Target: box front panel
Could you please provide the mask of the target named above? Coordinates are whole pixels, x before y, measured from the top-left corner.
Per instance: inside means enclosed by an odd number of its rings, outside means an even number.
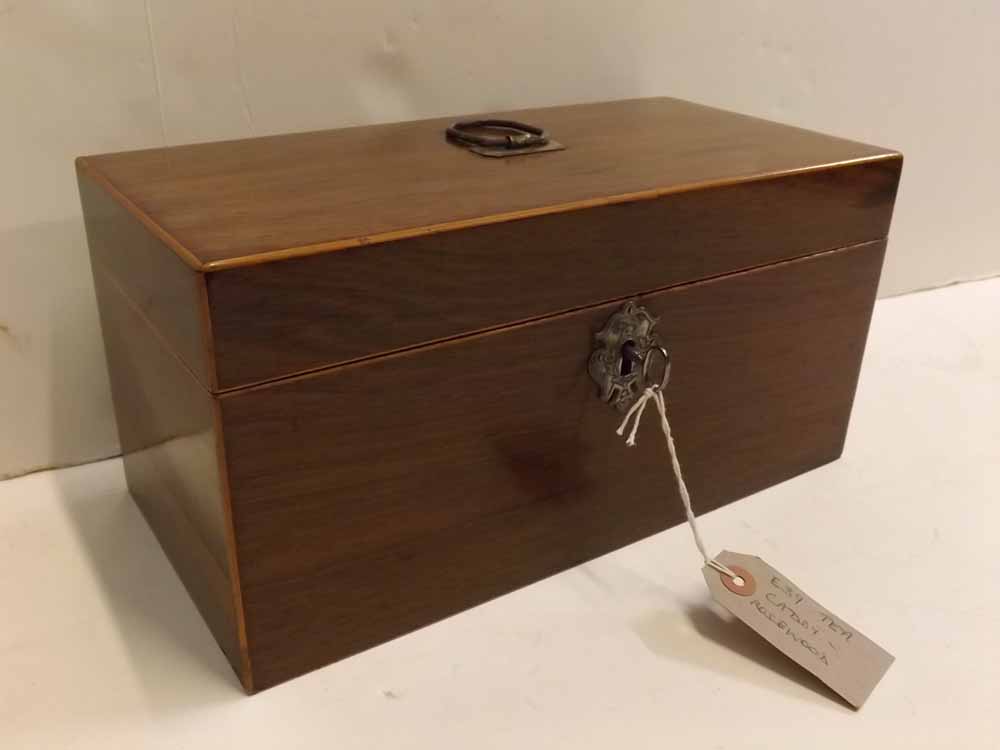
[[[250,654],[256,687],[267,687],[575,565],[683,521],[683,512],[654,420],[644,422],[637,448],[628,448],[614,432],[621,415],[598,399],[586,368],[594,336],[621,301],[230,394],[220,398]],[[661,319],[657,329],[674,359],[667,403],[697,513],[702,513],[834,459],[842,449],[885,245],[877,241],[643,296],[637,300]]]

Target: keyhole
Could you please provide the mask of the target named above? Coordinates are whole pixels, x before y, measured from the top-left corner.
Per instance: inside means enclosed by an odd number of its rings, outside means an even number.
[[[627,376],[631,374],[635,364],[639,359],[636,350],[635,341],[629,340],[622,345],[622,356],[620,362],[620,375]]]

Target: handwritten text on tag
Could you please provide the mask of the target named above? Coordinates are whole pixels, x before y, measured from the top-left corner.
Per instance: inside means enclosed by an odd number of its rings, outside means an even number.
[[[810,598],[787,578],[757,557],[724,551],[715,559],[743,577],[742,586],[706,564],[703,574],[715,600],[790,658],[816,676],[857,709],[862,705],[893,662],[894,657],[854,628]]]

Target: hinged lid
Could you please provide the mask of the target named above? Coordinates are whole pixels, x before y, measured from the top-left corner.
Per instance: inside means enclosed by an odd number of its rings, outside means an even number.
[[[663,97],[529,110],[500,115],[541,126],[566,149],[505,159],[484,159],[445,141],[444,130],[454,117],[86,157],[79,165],[192,268],[206,273],[216,373],[208,387],[233,388],[724,273],[886,236],[901,160],[896,152]]]
[[[510,118],[540,124],[567,149],[522,159],[492,161],[479,158],[445,141],[443,131],[454,118],[438,119],[174,147],[89,157],[88,161],[182,248],[189,263],[210,270],[305,254],[613,202],[637,200],[678,191],[811,170],[893,156],[891,151],[672,99],[658,98],[512,112]]]

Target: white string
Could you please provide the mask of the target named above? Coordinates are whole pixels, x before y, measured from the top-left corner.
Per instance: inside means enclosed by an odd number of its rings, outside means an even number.
[[[617,431],[618,435],[623,436],[629,421],[634,416],[632,428],[626,441],[627,446],[634,446],[639,424],[648,403],[651,399],[655,404],[660,416],[661,428],[665,437],[675,477],[688,522],[694,537],[695,543],[703,559],[705,564],[734,579],[740,577],[726,566],[709,557],[699,531],[688,491],[677,455],[672,433],[666,413],[664,397],[661,390],[649,386],[643,393],[633,406],[629,409]]]

